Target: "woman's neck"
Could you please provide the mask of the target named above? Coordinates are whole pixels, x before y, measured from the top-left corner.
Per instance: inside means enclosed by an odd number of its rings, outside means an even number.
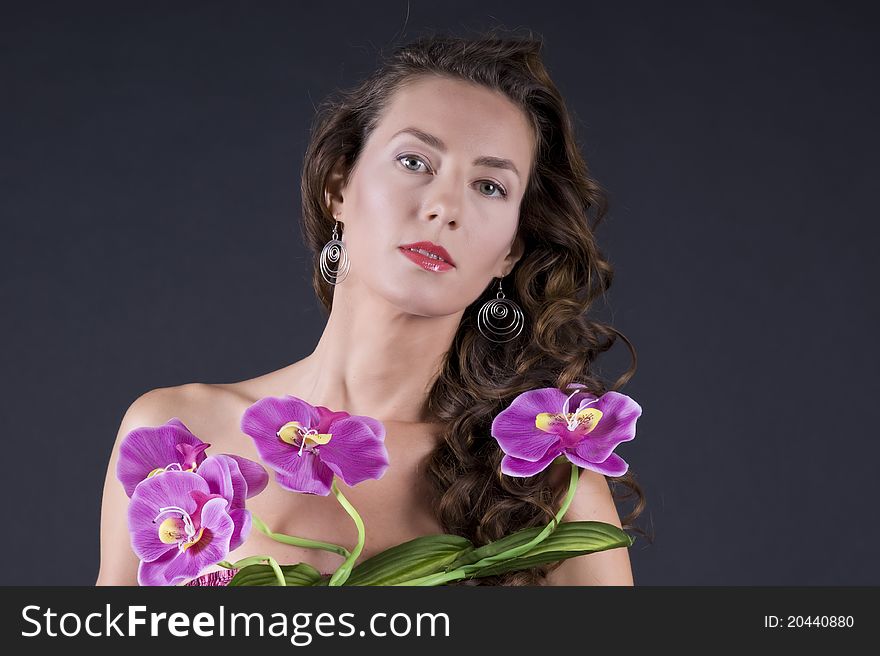
[[[408,423],[423,423],[430,420],[426,412],[426,400],[458,327],[463,312],[441,317],[423,317],[402,312],[385,301],[359,294],[357,299],[337,289],[332,310],[322,335],[313,353],[300,362],[305,398],[315,404],[355,414],[365,414],[381,420]]]

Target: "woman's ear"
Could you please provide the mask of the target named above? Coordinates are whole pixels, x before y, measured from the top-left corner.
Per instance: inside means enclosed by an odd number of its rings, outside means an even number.
[[[507,276],[521,258],[524,252],[524,241],[520,235],[517,235],[512,245],[508,254],[504,259],[502,269],[501,278]]]
[[[345,177],[344,160],[344,156],[340,156],[337,161],[328,173],[325,184],[325,203],[329,210],[332,216],[336,217],[342,213],[343,205],[343,196]]]

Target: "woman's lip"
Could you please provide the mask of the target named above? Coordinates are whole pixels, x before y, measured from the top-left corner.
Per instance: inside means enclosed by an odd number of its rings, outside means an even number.
[[[420,249],[438,256],[451,265],[456,266],[450,254],[442,246],[429,241],[420,241],[401,245],[402,248],[413,249]]]
[[[399,247],[399,251],[410,260],[424,269],[433,272],[444,272],[453,269],[454,266],[445,261],[434,259],[411,250],[405,247]]]

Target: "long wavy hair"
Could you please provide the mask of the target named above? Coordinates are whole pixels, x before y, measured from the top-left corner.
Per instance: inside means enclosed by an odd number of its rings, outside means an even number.
[[[461,535],[480,546],[519,529],[547,524],[557,512],[567,486],[553,487],[548,469],[530,478],[517,478],[500,474],[501,450],[490,434],[491,420],[524,390],[554,386],[568,395],[574,382],[599,396],[609,389],[590,369],[597,355],[610,349],[620,335],[631,352],[632,364],[610,389],[617,390],[635,373],[636,353],[631,343],[617,329],[585,316],[596,299],[610,288],[614,269],[600,251],[593,233],[608,209],[607,194],[592,177],[578,147],[570,115],[541,58],[542,40],[533,36],[500,35],[494,29],[472,38],[426,35],[385,55],[376,71],[352,89],[334,92],[318,106],[302,171],[302,235],[314,258],[313,288],[327,313],[332,309],[333,289],[319,273],[319,254],[331,235],[334,222],[325,199],[327,177],[335,162],[343,157],[346,182],[364,145],[396,90],[416,76],[437,75],[473,82],[506,95],[528,115],[537,141],[535,165],[520,207],[518,234],[524,241],[524,254],[510,273],[506,294],[521,306],[527,321],[518,338],[502,344],[487,341],[478,331],[475,318],[481,305],[495,294],[494,282],[466,310],[427,399],[427,411],[443,427],[438,443],[424,465],[433,493],[436,518],[446,532]],[[632,523],[645,507],[645,497],[631,470],[625,476],[607,477],[615,501],[638,497],[633,511],[622,520],[622,528],[646,534]],[[469,581],[471,585],[540,585],[556,564]]]

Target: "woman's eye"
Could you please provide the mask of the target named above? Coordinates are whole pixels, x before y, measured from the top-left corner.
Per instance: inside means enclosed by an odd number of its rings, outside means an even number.
[[[403,155],[397,158],[397,159],[403,163],[404,168],[414,172],[418,172],[418,164],[423,164],[427,167],[424,161],[418,157],[410,155]],[[412,162],[417,163],[415,167],[408,166],[407,162],[412,163]]]
[[[499,185],[489,180],[484,180],[479,184],[484,185],[490,187],[499,192],[499,194],[497,195],[493,193],[485,194],[490,197],[495,197],[499,198],[507,196],[507,192]]]
[[[420,157],[412,155],[405,154],[397,157],[397,161],[401,162],[405,169],[412,172],[419,172],[419,165],[424,165],[426,170],[430,170],[427,165]],[[489,193],[485,194],[487,197],[502,198],[507,196],[506,190],[500,185],[490,180],[483,180],[478,184],[484,185],[490,188]]]

